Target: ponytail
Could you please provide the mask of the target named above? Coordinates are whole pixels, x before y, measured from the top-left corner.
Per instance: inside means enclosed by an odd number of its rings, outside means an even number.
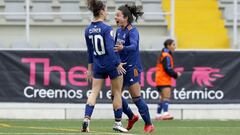
[[[123,5],[118,8],[118,10],[122,11],[122,12],[124,16],[124,17],[128,17],[128,22],[131,23],[134,21],[137,22],[138,18],[142,16],[144,13],[142,10],[144,8],[141,6],[131,5],[131,6],[127,4],[125,5]]]

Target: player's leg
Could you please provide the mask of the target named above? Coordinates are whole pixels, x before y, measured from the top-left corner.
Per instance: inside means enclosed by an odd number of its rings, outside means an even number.
[[[162,89],[162,104],[163,114],[162,116],[163,120],[169,120],[173,119],[173,116],[170,115],[168,111],[169,107],[170,100],[171,94],[171,87],[165,87],[163,88]]]
[[[137,122],[139,118],[140,117],[136,114],[134,114],[130,107],[129,108],[128,102],[124,97],[120,97],[122,98],[122,105],[123,113],[127,115],[128,119],[128,127],[127,125],[126,129],[129,130],[132,128],[136,121]],[[112,97],[111,95],[113,101],[114,97],[112,94]]]
[[[144,131],[147,132],[152,132],[154,128],[154,126],[152,124],[150,116],[148,107],[144,100],[141,98],[141,94],[140,80],[140,73],[137,68],[132,68],[134,69],[129,69],[127,72],[127,76],[125,76],[124,80],[124,84],[129,87],[129,91],[131,95],[132,99],[134,103],[137,107],[140,114],[145,123]],[[131,129],[133,125],[129,122],[128,123],[128,127],[129,125]]]
[[[162,87],[160,86],[158,86],[156,87],[159,93],[159,101],[157,105],[157,113],[155,119],[157,120],[161,120],[162,110],[162,98],[163,96],[162,91]]]
[[[126,130],[130,130],[133,126],[139,119],[139,116],[138,115],[133,113],[133,112],[129,106],[128,101],[124,98],[122,96],[122,105],[124,114],[126,114],[128,118],[128,124],[126,128],[128,129]]]
[[[128,124],[126,128],[128,130],[130,130],[133,126],[135,123],[136,122],[138,121],[139,117],[137,114],[134,114],[128,104],[127,100],[126,99],[122,97],[122,105],[123,113],[127,115],[128,119]],[[112,101],[114,97],[112,95]]]
[[[122,103],[123,113],[127,115],[128,119],[128,124],[126,128],[129,130],[132,128],[136,121],[137,122],[139,118],[139,117],[136,113],[135,115],[129,106],[128,103],[128,102],[123,96],[122,99]],[[124,90],[124,86],[128,86],[125,88],[128,88],[129,84],[129,80],[130,80],[132,79],[129,77],[133,76],[130,74],[134,74],[129,72],[132,70],[128,71],[127,72],[127,73],[123,75],[123,88]]]
[[[128,124],[126,128],[129,130],[133,127],[134,124],[138,121],[139,117],[138,115],[133,113],[133,112],[129,106],[127,100],[122,97],[122,102],[123,110],[124,114],[126,114],[128,118]],[[127,73],[123,75],[123,86],[127,86],[128,88],[129,84],[129,80],[131,80],[131,76],[132,76],[131,70],[130,70],[128,71],[127,72]]]
[[[134,121],[133,125],[139,118],[139,116],[134,114],[128,104],[128,102],[124,97],[120,97],[122,98],[122,105],[123,113],[126,114],[129,120],[129,122],[133,123],[130,121],[133,121],[134,119]],[[112,95],[111,97],[113,101],[114,97],[114,96]],[[129,126],[127,128],[129,131]]]
[[[113,97],[114,95],[113,102],[113,107],[115,119],[115,123],[113,127],[113,130],[123,132],[128,132],[128,130],[124,128],[123,127],[121,122],[122,118],[122,110],[123,112],[122,105],[121,93],[122,89],[123,77],[122,75],[115,78],[115,76],[114,79],[111,79],[112,93]],[[113,78],[113,77],[110,76],[110,78]]]
[[[132,97],[132,99],[134,103],[137,107],[140,114],[145,123],[144,131],[148,133],[153,131],[154,129],[154,127],[151,121],[151,120],[148,107],[146,103],[141,97],[140,88],[140,84],[137,82],[133,84],[129,87],[129,91]]]
[[[95,103],[96,105],[96,100],[98,96],[102,86],[102,84],[104,80],[105,79],[101,79],[93,78],[92,85],[92,89],[91,93],[88,98],[87,101],[85,108],[85,113],[83,122],[82,127],[82,132],[89,132],[89,128],[91,117],[94,109]]]
[[[122,99],[122,103],[123,113],[126,114],[129,119],[130,120],[134,118],[135,116],[128,104],[128,102],[123,96]],[[137,115],[137,117],[138,117],[138,116]]]

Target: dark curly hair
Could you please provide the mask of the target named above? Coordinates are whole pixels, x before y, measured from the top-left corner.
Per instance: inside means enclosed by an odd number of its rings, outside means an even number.
[[[131,22],[136,21],[137,23],[138,18],[142,16],[144,13],[142,10],[143,8],[142,6],[130,5],[126,4],[121,6],[117,9],[123,12],[124,17],[128,17],[128,23],[133,23]],[[135,16],[135,20],[134,18]]]

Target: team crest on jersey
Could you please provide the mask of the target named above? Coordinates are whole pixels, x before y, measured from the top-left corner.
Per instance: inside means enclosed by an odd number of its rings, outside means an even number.
[[[123,36],[124,40],[126,38],[126,34],[124,34]]]
[[[138,71],[135,67],[134,69],[134,77],[137,77],[138,75]]]
[[[114,37],[113,30],[111,30],[110,33],[111,36]]]

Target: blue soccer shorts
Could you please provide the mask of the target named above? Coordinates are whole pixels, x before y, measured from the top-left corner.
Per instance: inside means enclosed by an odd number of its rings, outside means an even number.
[[[125,87],[129,87],[134,84],[138,82],[140,83],[140,75],[141,71],[140,73],[137,68],[130,68],[129,70],[128,68],[126,74],[123,75],[123,86]]]
[[[111,80],[117,78],[117,77],[122,75],[118,74],[118,72],[116,68],[110,71],[105,71],[97,72],[93,72],[93,77],[97,79],[105,79],[109,76]]]

